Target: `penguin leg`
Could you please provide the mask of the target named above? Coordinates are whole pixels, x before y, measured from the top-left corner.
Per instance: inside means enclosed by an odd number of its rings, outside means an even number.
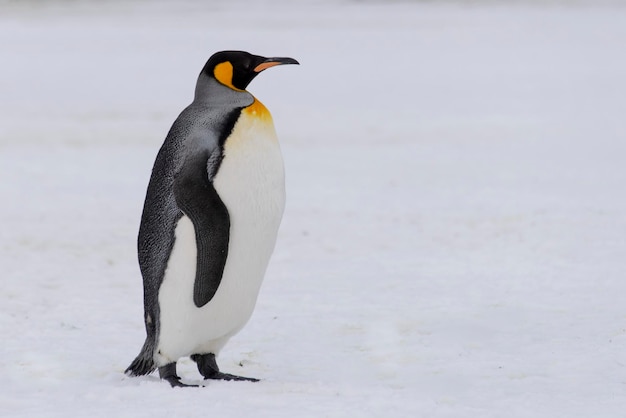
[[[158,368],[160,378],[169,382],[172,387],[198,387],[198,385],[191,385],[185,384],[180,381],[180,377],[176,373],[176,362],[173,362]]]
[[[260,379],[239,376],[220,372],[215,359],[215,354],[211,353],[206,354],[195,354],[191,356],[191,359],[196,362],[200,373],[205,379],[209,379],[233,381],[245,381],[258,382]]]

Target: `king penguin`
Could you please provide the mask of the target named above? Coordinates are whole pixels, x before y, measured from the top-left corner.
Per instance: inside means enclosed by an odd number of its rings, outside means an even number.
[[[209,57],[198,78],[193,101],[176,119],[156,157],[146,195],[138,236],[138,258],[144,286],[144,320],[147,337],[139,354],[125,372],[131,376],[146,375],[158,368],[160,377],[174,386],[184,386],[176,372],[176,362],[183,357],[190,356],[205,379],[239,380],[258,380],[220,372],[215,358],[230,338],[243,328],[251,316],[275,242],[285,203],[284,166],[271,115],[265,106],[245,89],[260,72],[273,66],[299,63],[292,58],[268,58],[241,51],[221,51]]]

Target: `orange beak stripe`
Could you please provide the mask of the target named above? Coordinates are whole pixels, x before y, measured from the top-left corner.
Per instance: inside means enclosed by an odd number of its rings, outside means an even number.
[[[268,68],[281,64],[280,62],[265,62],[260,64],[254,68],[254,71],[258,73]]]

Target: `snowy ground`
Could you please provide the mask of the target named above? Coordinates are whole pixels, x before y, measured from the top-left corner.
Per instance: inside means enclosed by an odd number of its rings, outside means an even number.
[[[309,2],[250,6],[242,1],[223,4],[144,2],[27,4],[0,1],[0,261],[3,272],[0,290],[0,416],[184,417],[618,417],[626,410],[626,53],[626,8],[614,6],[513,6],[413,3]],[[284,151],[288,178],[288,204],[278,244],[252,321],[221,353],[222,370],[262,378],[261,384],[212,382],[202,389],[174,390],[154,376],[131,379],[122,374],[143,343],[141,284],[135,253],[135,240],[145,189],[154,156],[174,118],[191,99],[196,75],[212,51],[239,48],[265,55],[295,56],[303,65],[267,71],[249,87],[272,110]],[[187,382],[200,378],[188,360],[180,367]]]

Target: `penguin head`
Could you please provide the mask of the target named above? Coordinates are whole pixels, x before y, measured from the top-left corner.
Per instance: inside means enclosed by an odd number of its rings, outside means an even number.
[[[269,58],[251,54],[243,51],[222,51],[216,53],[209,58],[202,71],[206,75],[215,79],[222,84],[234,90],[243,91],[256,76],[265,69],[278,65],[289,64],[300,64],[295,59],[286,57],[273,57]]]

